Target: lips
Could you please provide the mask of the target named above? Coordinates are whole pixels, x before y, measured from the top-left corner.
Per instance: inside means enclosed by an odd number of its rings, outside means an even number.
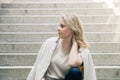
[[[58,34],[61,34],[59,31]]]

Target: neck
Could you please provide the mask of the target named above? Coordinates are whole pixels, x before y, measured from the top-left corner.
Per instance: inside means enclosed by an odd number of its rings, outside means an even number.
[[[69,46],[72,45],[71,40],[72,39],[63,39],[63,43]]]
[[[63,48],[67,51],[71,51],[70,50],[72,46],[72,37],[64,39],[62,41]]]

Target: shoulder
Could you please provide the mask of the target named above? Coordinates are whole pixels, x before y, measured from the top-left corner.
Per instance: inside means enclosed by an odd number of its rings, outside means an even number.
[[[85,56],[90,55],[91,55],[91,54],[88,48],[80,48],[79,50],[81,54]]]
[[[89,53],[89,49],[87,48],[80,48],[79,50],[80,52]]]
[[[57,41],[58,37],[52,37],[50,38],[49,38],[45,41],[48,42],[53,41]]]
[[[52,37],[47,39],[43,42],[48,43],[56,43],[56,42],[58,39],[58,37]]]
[[[91,54],[88,48],[81,48],[80,51],[81,55],[84,60],[84,61],[90,59],[91,57],[92,59]]]

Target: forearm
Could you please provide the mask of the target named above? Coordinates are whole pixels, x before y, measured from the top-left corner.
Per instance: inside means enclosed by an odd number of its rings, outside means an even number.
[[[68,62],[70,66],[78,66],[82,64],[82,57],[80,56],[80,52],[79,54],[77,47],[78,48],[76,43],[75,42],[72,46],[69,56],[69,58]]]
[[[44,76],[41,80],[45,80]]]
[[[74,52],[70,54],[69,59],[68,61],[70,66],[78,66],[82,64],[82,59],[80,55],[80,54]]]

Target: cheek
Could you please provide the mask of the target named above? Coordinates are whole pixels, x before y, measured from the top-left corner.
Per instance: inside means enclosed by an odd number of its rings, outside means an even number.
[[[67,36],[72,35],[72,31],[70,29],[66,28],[67,29],[64,29],[63,33]]]

